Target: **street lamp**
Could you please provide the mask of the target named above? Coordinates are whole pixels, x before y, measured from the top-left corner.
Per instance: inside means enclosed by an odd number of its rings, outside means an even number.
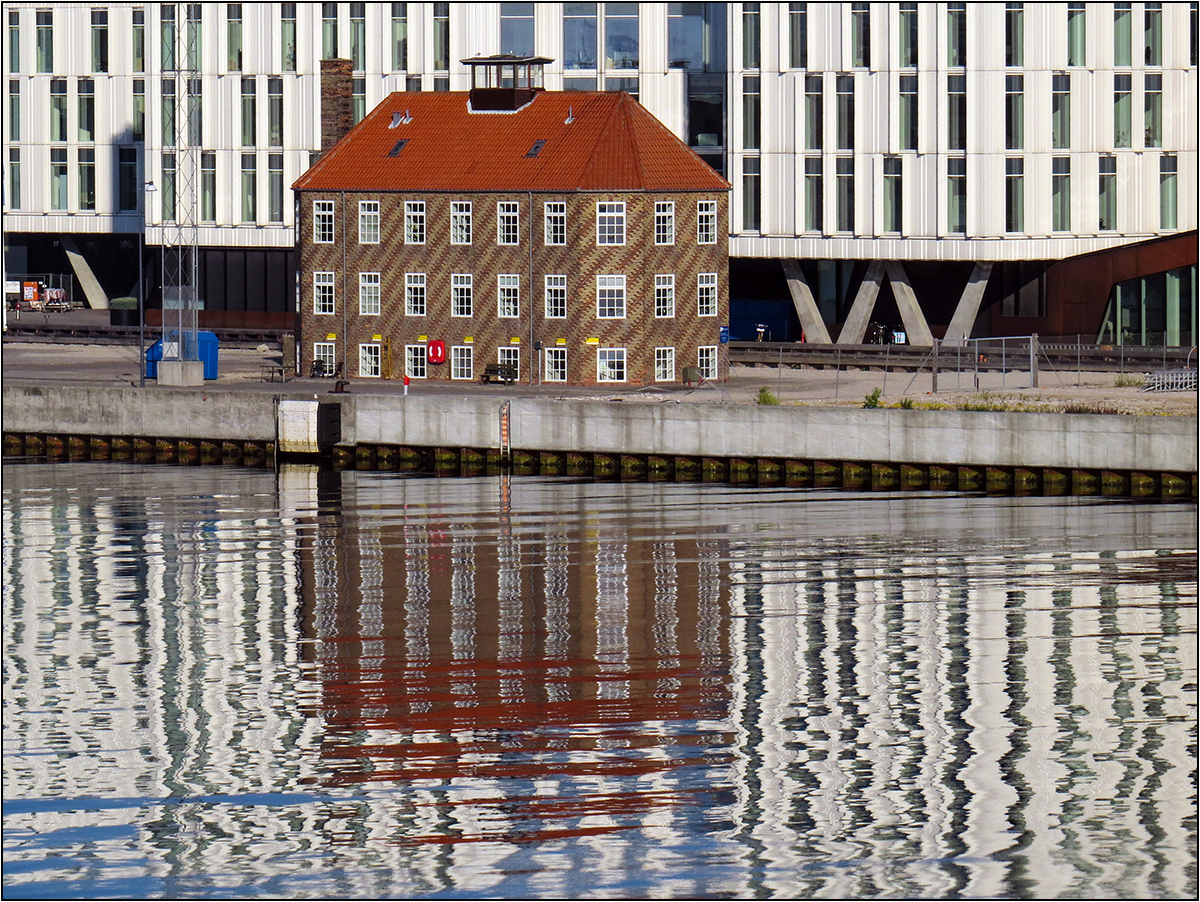
[[[148,181],[144,184],[143,217],[142,229],[139,233],[139,270],[138,293],[139,317],[139,387],[144,388],[145,384],[145,371],[146,363],[145,359],[144,336],[145,305],[144,300],[144,243],[146,224],[148,213],[149,196],[156,192],[157,188],[153,181]]]

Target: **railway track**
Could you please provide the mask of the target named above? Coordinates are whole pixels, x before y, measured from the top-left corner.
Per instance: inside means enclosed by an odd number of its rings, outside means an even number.
[[[113,326],[106,324],[94,324],[57,322],[39,313],[25,313],[19,322],[10,315],[3,338],[4,342],[35,342],[69,344],[115,345],[138,343],[139,329],[135,326]],[[222,346],[236,348],[245,347],[254,348],[261,344],[279,347],[288,330],[266,329],[217,329],[206,330],[214,332]],[[145,339],[148,345],[159,337],[162,327],[149,327],[145,328]]]

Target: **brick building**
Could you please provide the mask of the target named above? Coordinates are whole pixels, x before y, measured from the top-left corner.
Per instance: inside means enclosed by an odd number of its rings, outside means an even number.
[[[478,380],[488,363],[512,364],[521,382],[644,383],[683,381],[685,368],[697,367],[707,379],[725,379],[728,365],[720,329],[728,324],[728,183],[626,93],[542,91],[540,58],[493,57],[468,60],[475,74],[471,92],[393,93],[329,150],[294,186],[298,202],[300,372],[309,373],[315,358],[351,377]]]

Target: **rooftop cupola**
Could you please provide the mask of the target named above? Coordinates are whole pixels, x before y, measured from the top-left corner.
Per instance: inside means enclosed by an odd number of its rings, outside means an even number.
[[[470,67],[472,78],[469,100],[471,112],[492,111],[515,111],[532,101],[536,93],[544,91],[543,66],[553,61],[543,57],[500,54],[491,56],[465,59],[460,62]]]

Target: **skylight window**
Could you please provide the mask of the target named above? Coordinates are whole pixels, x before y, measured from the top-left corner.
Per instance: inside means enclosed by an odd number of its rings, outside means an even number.
[[[389,157],[398,157],[402,150],[403,150],[409,139],[401,139],[396,142],[387,155]]]
[[[537,157],[547,141],[543,139],[537,139],[529,150],[525,156],[530,158]]]

